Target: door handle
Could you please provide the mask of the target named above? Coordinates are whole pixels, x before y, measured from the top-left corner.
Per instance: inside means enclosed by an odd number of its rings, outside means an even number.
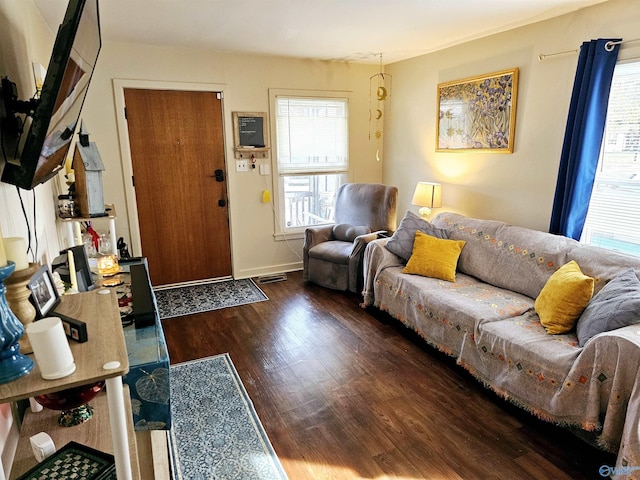
[[[225,199],[222,199],[218,200],[218,206],[221,207],[225,207],[226,205],[226,201]]]
[[[223,170],[219,169],[216,169],[214,173],[214,178],[215,178],[217,182],[223,182],[224,180],[224,174]]]

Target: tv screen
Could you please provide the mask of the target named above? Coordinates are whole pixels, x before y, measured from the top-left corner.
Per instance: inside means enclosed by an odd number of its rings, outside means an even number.
[[[101,46],[98,0],[70,0],[62,23],[57,34],[40,97],[26,101],[18,100],[15,84],[6,78],[2,78],[2,86],[5,114],[2,120],[2,155],[5,160],[1,181],[26,189],[31,189],[53,177],[63,166],[72,143],[74,132]]]

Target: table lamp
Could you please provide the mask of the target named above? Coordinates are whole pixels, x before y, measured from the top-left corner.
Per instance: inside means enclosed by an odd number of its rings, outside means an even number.
[[[423,182],[418,182],[411,202],[413,205],[420,206],[419,213],[424,218],[428,217],[431,213],[431,208],[438,208],[442,206],[441,199],[441,186],[439,183]]]

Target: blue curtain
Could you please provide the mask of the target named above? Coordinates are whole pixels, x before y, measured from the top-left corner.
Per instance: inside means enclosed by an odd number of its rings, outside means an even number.
[[[604,130],[611,83],[620,45],[607,44],[611,42],[619,42],[619,39],[599,39],[583,43],[580,51],[564,139],[549,231],[579,240],[583,229],[591,196]]]

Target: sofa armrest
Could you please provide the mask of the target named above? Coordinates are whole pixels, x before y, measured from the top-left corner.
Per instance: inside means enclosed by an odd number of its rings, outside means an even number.
[[[374,301],[374,288],[375,280],[378,274],[385,269],[390,267],[403,265],[402,259],[387,249],[386,244],[390,238],[383,238],[369,242],[366,247],[363,259],[363,289],[362,293],[364,298],[363,306],[373,305]]]
[[[640,325],[635,324],[599,334],[591,338],[582,349],[567,378],[584,375],[589,379],[585,384],[589,391],[587,404],[583,402],[575,402],[587,410],[594,420],[594,424],[601,422],[602,428],[598,436],[598,443],[612,451],[619,448],[617,466],[621,466],[620,461],[624,458],[631,465],[640,465]]]

